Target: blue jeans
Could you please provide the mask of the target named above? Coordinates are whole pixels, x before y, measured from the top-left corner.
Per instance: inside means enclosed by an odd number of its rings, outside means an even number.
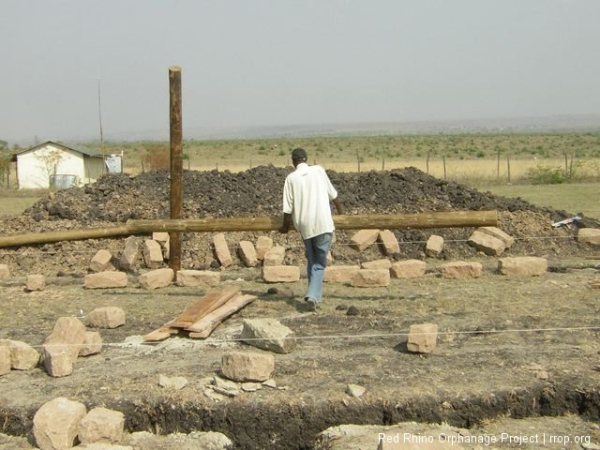
[[[324,272],[327,265],[327,255],[330,249],[332,240],[333,233],[326,233],[304,240],[307,262],[308,287],[305,298],[310,297],[316,300],[317,303],[320,303],[322,299]]]

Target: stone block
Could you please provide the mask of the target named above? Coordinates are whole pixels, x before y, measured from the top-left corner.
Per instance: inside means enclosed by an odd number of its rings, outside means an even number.
[[[90,312],[88,319],[90,326],[95,328],[110,329],[116,328],[125,324],[126,318],[124,310],[115,306],[107,306],[105,307],[100,307],[96,308]]]
[[[285,257],[285,247],[277,245],[275,245],[268,251],[264,254],[263,263],[264,266],[278,266],[282,265]]]
[[[505,232],[496,227],[488,226],[484,227],[481,227],[476,230],[486,234],[488,234],[504,242],[507,250],[514,244],[515,239],[509,235]]]
[[[191,270],[181,270],[177,272],[176,283],[179,286],[187,286],[192,287],[205,286],[210,287],[218,285],[221,279],[221,273],[213,271]]]
[[[390,272],[391,277],[401,279],[405,279],[416,278],[421,277],[425,275],[426,267],[426,262],[414,259],[409,260],[393,262]]]
[[[296,346],[296,339],[295,334],[292,330],[275,319],[266,318],[264,319],[246,319],[243,323],[243,328],[240,339],[248,344],[261,349],[283,354],[292,352]]]
[[[379,260],[369,261],[361,263],[361,268],[364,269],[372,269],[370,270],[382,269],[389,270],[391,267],[392,263],[387,259],[377,259]]]
[[[88,356],[100,353],[102,349],[103,343],[102,338],[99,332],[91,331],[86,331],[84,341],[79,351],[79,356]]]
[[[11,352],[7,344],[0,341],[0,376],[6,375],[6,374],[10,373],[11,369]]]
[[[577,238],[578,242],[590,244],[596,246],[600,246],[600,229],[590,228],[580,228],[577,234]]]
[[[264,281],[268,283],[275,283],[296,282],[300,280],[300,268],[296,266],[289,266],[280,265],[276,266],[264,266],[262,270],[262,276]]]
[[[350,238],[351,244],[356,250],[360,251],[364,250],[376,242],[379,237],[380,231],[376,229],[365,229],[357,232]]]
[[[380,230],[378,238],[382,245],[386,254],[389,256],[400,253],[400,249],[398,241],[394,233],[390,230]]]
[[[24,342],[15,340],[0,340],[0,346],[4,346],[10,350],[11,368],[15,370],[30,370],[37,367],[40,361],[40,355],[38,351],[30,345]]]
[[[44,275],[40,274],[28,274],[26,280],[26,291],[30,292],[39,291],[44,291],[46,283],[46,279]]]
[[[153,232],[152,239],[160,245],[163,256],[163,260],[169,260],[170,254],[170,234],[167,232]]]
[[[33,420],[33,432],[37,446],[43,450],[60,450],[69,449],[75,446],[80,422],[86,416],[86,409],[85,405],[79,402],[72,401],[62,397],[58,397],[42,405],[35,414]]]
[[[118,443],[122,440],[124,431],[125,419],[123,413],[105,408],[101,407],[96,407],[84,416],[79,424],[78,431],[78,435],[79,439],[82,444],[95,443]]]
[[[78,319],[74,317],[61,317],[57,321],[52,332],[46,339],[43,344],[44,364],[47,372],[54,377],[60,377],[70,375],[73,370],[73,366],[79,354],[80,348],[84,341],[86,332],[85,325]]]
[[[230,352],[223,355],[221,363],[221,372],[225,377],[238,382],[251,381],[257,381],[261,382],[269,379],[274,369],[275,365],[274,356],[270,353],[236,352]]]
[[[425,251],[426,256],[431,257],[438,257],[441,253],[443,251],[444,241],[443,237],[438,235],[431,235],[426,242]]]
[[[125,244],[123,252],[119,260],[119,265],[120,269],[127,271],[131,271],[134,267],[136,263],[139,256],[139,248],[138,239],[134,236],[130,236],[125,240]]]
[[[390,271],[386,269],[361,269],[355,274],[350,283],[354,287],[384,287],[389,286],[390,282]]]
[[[144,259],[145,264],[147,268],[153,269],[161,267],[164,261],[161,245],[156,241],[147,239],[143,241],[142,252]]]
[[[213,239],[213,243],[216,257],[222,267],[230,267],[233,263],[233,259],[230,252],[224,233],[219,233],[214,235]]]
[[[142,274],[138,277],[138,281],[141,287],[149,290],[167,287],[171,284],[174,278],[174,273],[173,269],[169,268],[162,268],[160,269],[156,269]]]
[[[258,264],[258,260],[257,256],[256,251],[252,242],[243,240],[239,242],[238,253],[239,251],[239,256],[243,263],[247,267],[253,267]]]
[[[479,278],[482,274],[483,267],[481,263],[471,262],[467,262],[460,261],[443,264],[440,268],[442,277],[448,279]]]
[[[84,279],[84,287],[90,289],[100,289],[119,288],[126,287],[128,283],[128,278],[125,272],[110,271],[108,272],[99,272],[86,275]]]
[[[63,377],[73,374],[75,360],[72,355],[72,349],[70,345],[60,343],[62,344],[48,344],[43,346],[44,358],[44,366],[48,374],[53,377]]]
[[[152,240],[156,241],[157,242],[162,246],[167,246],[170,242],[170,236],[168,232],[153,232],[152,236]]]
[[[506,245],[504,241],[490,234],[477,230],[471,234],[471,235],[467,241],[469,245],[486,254],[492,256],[498,256],[502,254],[506,249]]]
[[[498,264],[498,270],[500,274],[511,276],[539,276],[545,274],[548,268],[548,262],[546,258],[538,257],[508,257],[499,259]]]
[[[0,264],[0,281],[10,278],[10,273],[9,268],[7,264]]]
[[[101,249],[94,255],[90,262],[89,267],[91,271],[96,272],[101,272],[115,269],[114,265],[112,264],[113,256],[110,251],[105,249]]]
[[[438,328],[436,324],[426,323],[424,324],[410,325],[407,346],[408,351],[418,353],[432,353],[436,346]]]
[[[324,282],[341,283],[350,283],[354,277],[360,269],[360,266],[342,265],[337,266],[330,266],[326,267],[324,275]]]
[[[256,243],[256,255],[257,259],[261,261],[264,259],[264,255],[273,247],[273,241],[270,237],[266,236],[259,236]]]

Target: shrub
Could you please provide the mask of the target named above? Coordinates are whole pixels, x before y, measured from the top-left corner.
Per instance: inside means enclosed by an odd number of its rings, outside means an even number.
[[[533,184],[562,184],[565,180],[564,173],[561,167],[551,167],[542,165],[538,165],[529,169],[526,173],[525,178]]]
[[[4,185],[4,183],[6,183],[9,173],[10,165],[10,160],[7,156],[7,158],[0,158],[0,184]]]

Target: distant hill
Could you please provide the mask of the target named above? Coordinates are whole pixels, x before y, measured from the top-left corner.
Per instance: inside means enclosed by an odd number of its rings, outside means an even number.
[[[233,127],[186,127],[183,131],[184,139],[216,140],[227,139],[258,139],[327,136],[429,134],[509,133],[581,132],[600,132],[600,113],[591,115],[563,115],[540,117],[530,117],[462,120],[398,122],[363,123],[344,123],[289,125],[275,126]],[[162,130],[149,130],[133,132],[105,133],[106,141],[168,141],[170,131],[166,128]],[[80,138],[63,138],[71,142],[92,142],[98,138],[84,139]]]
[[[457,134],[480,133],[530,133],[553,132],[600,132],[600,115],[567,115],[561,116],[514,118],[432,121],[398,122],[297,125],[211,129],[201,127],[184,129],[185,139],[260,138],[354,135],[432,134],[447,133]]]

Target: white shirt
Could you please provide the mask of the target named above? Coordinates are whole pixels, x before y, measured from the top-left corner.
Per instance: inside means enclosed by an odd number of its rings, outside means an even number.
[[[331,183],[324,169],[317,165],[310,166],[305,163],[301,163],[296,166],[295,171],[289,174],[285,181],[283,195],[283,213],[291,214],[295,228],[299,231],[304,240],[326,233],[334,232],[334,224],[331,212],[330,201],[337,198],[337,192]]]

